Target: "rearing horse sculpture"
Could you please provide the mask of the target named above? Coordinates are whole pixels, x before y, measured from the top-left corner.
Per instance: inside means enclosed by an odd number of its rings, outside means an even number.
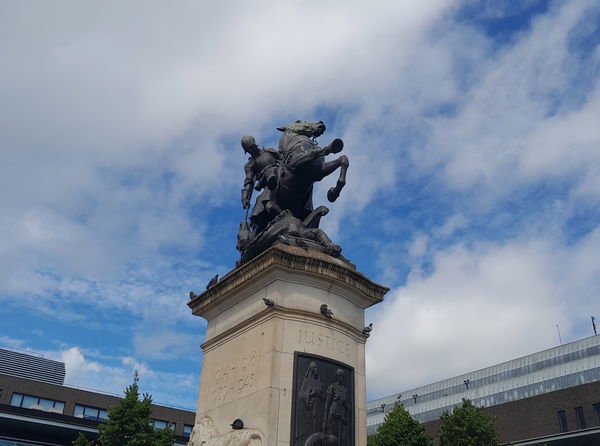
[[[343,140],[335,139],[328,146],[320,148],[314,139],[324,134],[326,128],[324,122],[307,122],[297,121],[289,126],[277,128],[283,132],[279,142],[279,151],[282,157],[278,187],[276,193],[276,202],[282,210],[289,209],[294,217],[303,220],[313,211],[312,192],[314,183],[333,173],[336,169],[340,168],[340,174],[336,185],[328,190],[327,197],[330,202],[335,202],[346,183],[346,174],[349,164],[348,158],[344,155],[334,160],[326,162],[323,157],[332,153],[339,153],[343,148]]]
[[[340,173],[336,185],[327,192],[328,201],[335,202],[346,182],[346,174],[349,164],[348,158],[343,155],[334,160],[326,162],[324,157],[332,153],[339,153],[344,147],[342,139],[335,139],[328,145],[322,148],[317,145],[316,138],[324,134],[325,126],[323,122],[307,122],[297,121],[291,125],[277,128],[283,132],[279,142],[279,154],[273,149],[258,149],[253,137],[247,136],[241,139],[244,151],[250,153],[251,157],[245,167],[246,178],[242,192],[242,201],[245,208],[249,209],[249,203],[244,201],[244,197],[248,197],[252,187],[263,192],[257,197],[250,224],[245,220],[240,224],[237,249],[241,252],[240,264],[250,260],[273,245],[280,243],[326,253],[334,257],[340,257],[341,247],[333,243],[319,227],[321,217],[327,214],[329,210],[324,206],[313,209],[312,195],[314,183],[321,180],[340,167]],[[276,180],[272,179],[274,167],[277,173]],[[269,181],[263,179],[270,171]]]

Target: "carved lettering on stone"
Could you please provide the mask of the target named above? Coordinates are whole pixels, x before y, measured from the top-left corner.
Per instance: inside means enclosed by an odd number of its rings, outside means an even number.
[[[216,367],[213,372],[212,386],[209,392],[209,404],[214,407],[225,403],[239,396],[247,393],[254,388],[256,382],[257,364],[257,351],[253,350],[239,358],[229,362],[223,362]]]
[[[308,329],[299,329],[298,334],[298,346],[311,346],[319,348],[325,353],[333,353],[343,355],[349,358],[351,357],[351,345],[347,340],[337,339],[331,334],[334,332],[324,333]]]

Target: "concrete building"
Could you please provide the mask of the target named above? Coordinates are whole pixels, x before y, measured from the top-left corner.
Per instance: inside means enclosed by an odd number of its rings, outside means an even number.
[[[0,349],[0,446],[42,446],[69,445],[82,432],[89,438],[97,438],[99,425],[106,421],[108,414],[107,410],[119,402],[118,396],[68,386],[64,386],[65,364],[38,356],[9,349]],[[185,445],[193,427],[195,412],[154,404],[152,418],[155,429],[170,428],[174,430],[176,445]]]
[[[476,406],[485,408],[491,414],[497,417],[496,425],[502,443],[518,445],[583,446],[600,444],[600,336],[594,336],[479,370],[372,401],[367,404],[368,435],[374,435],[384,420],[386,414],[396,403],[401,403],[415,419],[423,423],[430,434],[434,434],[439,426],[439,418],[444,411],[449,411],[461,404],[463,398],[470,399]]]

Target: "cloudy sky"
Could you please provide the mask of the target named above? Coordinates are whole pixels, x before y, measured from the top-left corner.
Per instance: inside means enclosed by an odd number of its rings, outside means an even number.
[[[326,121],[328,129],[321,142],[341,137],[351,164],[346,188],[321,225],[364,274],[391,289],[385,302],[366,313],[375,328],[367,346],[369,400],[558,345],[558,324],[564,343],[592,335],[590,316],[600,314],[600,6],[596,0],[544,1],[320,1],[37,2],[14,0],[0,3],[0,345],[37,351],[67,362],[67,383],[118,393],[130,382],[133,369],[140,369],[142,390],[150,392],[158,402],[195,408],[205,321],[192,316],[186,304],[190,290],[200,291],[214,273],[224,274],[235,266],[235,235],[243,214],[239,198],[245,159],[238,140],[249,133],[266,146],[276,145],[279,127],[297,119]],[[325,193],[333,178],[315,190],[315,204],[326,204]]]

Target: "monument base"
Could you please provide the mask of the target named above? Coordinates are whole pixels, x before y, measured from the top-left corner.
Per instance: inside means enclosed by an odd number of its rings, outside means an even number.
[[[202,346],[204,355],[195,427],[189,445],[235,444],[286,445],[336,444],[352,446],[366,446],[367,431],[366,424],[365,361],[364,309],[381,301],[388,289],[372,282],[356,271],[351,264],[324,254],[287,246],[275,246],[228,274],[216,285],[189,302],[192,313],[207,319],[206,341]],[[232,425],[237,418],[243,422],[244,429],[233,429]]]

